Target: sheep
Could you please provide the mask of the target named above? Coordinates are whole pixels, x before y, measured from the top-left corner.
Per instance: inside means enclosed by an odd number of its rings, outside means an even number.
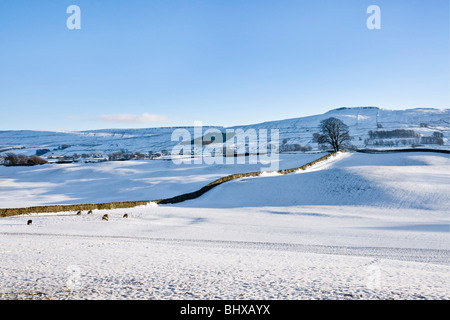
[[[32,220],[28,220],[27,223],[27,225],[31,225],[32,224]]]
[[[109,216],[110,215],[107,214],[103,215],[102,220],[104,220],[108,221],[109,220]]]

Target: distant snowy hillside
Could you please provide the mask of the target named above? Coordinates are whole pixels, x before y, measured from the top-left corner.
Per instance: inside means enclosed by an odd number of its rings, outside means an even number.
[[[245,127],[257,129],[263,128],[272,129],[279,129],[280,135],[280,145],[285,138],[288,144],[299,144],[304,146],[308,144],[317,149],[317,145],[312,140],[313,133],[318,132],[318,127],[321,121],[330,117],[334,117],[339,119],[349,126],[350,134],[354,139],[350,143],[359,148],[371,148],[383,146],[380,139],[372,139],[375,141],[367,141],[369,138],[369,131],[390,131],[398,129],[409,130],[414,130],[418,135],[426,137],[432,136],[435,131],[443,134],[443,144],[438,148],[449,148],[450,122],[450,109],[445,109],[441,110],[435,109],[388,110],[380,109],[376,107],[359,107],[355,108],[341,108],[330,111],[324,114],[307,117],[277,121],[269,122],[249,126]],[[404,145],[399,137],[394,140],[400,140],[396,147],[411,146],[411,144],[420,144],[420,139],[408,139]]]
[[[253,128],[258,134],[260,129],[274,129],[279,129],[280,147],[282,151],[305,150],[299,147],[306,147],[317,151],[318,145],[312,141],[312,134],[318,131],[319,122],[332,116],[338,118],[348,125],[353,139],[350,143],[358,148],[381,148],[392,147],[399,148],[423,145],[429,148],[444,149],[450,149],[450,109],[429,109],[387,110],[374,107],[358,107],[354,108],[339,108],[320,115],[269,122],[243,126],[236,126],[231,128],[215,127],[223,132],[227,129],[242,129],[246,131]],[[178,127],[163,127],[143,129],[110,129],[68,132],[32,131],[0,131],[0,155],[11,152],[33,155],[40,149],[50,149],[44,156],[60,156],[78,154],[99,154],[106,155],[117,151],[146,153],[153,152],[170,151],[180,141],[171,141],[172,132]],[[387,139],[377,136],[374,132],[398,130],[414,130],[414,136],[402,137],[390,134]],[[194,138],[194,127],[182,127],[188,130]],[[212,127],[202,127],[204,132]],[[372,130],[372,136],[368,134]]]

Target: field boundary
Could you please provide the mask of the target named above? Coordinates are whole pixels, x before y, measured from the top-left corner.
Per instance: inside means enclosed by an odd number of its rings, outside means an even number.
[[[255,177],[260,175],[264,172],[259,171],[258,172],[254,172],[237,174],[233,174],[223,177],[212,182],[200,189],[196,191],[189,193],[184,194],[170,198],[153,201],[158,204],[173,204],[182,202],[187,200],[191,200],[199,197],[208,191],[217,186],[225,182],[241,178],[251,177]],[[325,155],[318,159],[308,163],[302,166],[290,169],[281,170],[268,172],[266,173],[276,173],[285,175],[299,170],[304,170],[309,167],[319,162],[326,160],[332,156],[336,156],[336,152]],[[345,150],[339,152],[346,152]]]
[[[52,213],[69,211],[102,210],[113,209],[130,208],[138,206],[147,205],[150,203],[161,204],[174,204],[195,199],[199,197],[215,187],[225,182],[241,178],[254,177],[261,175],[264,171],[259,171],[257,172],[241,173],[228,175],[218,179],[210,183],[196,191],[179,195],[174,197],[164,199],[135,201],[115,202],[91,204],[77,204],[59,205],[37,206],[18,208],[8,208],[0,209],[0,217],[4,217],[32,213]],[[318,163],[326,160],[337,155],[339,153],[348,152],[345,150],[341,150],[341,151],[328,154],[320,158],[299,167],[289,169],[266,172],[264,173],[276,173],[284,175],[300,170],[304,170]]]

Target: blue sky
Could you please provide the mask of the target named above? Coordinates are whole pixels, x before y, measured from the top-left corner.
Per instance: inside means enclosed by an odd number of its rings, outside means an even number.
[[[419,107],[450,108],[449,0],[342,0],[291,1],[285,0],[151,0],[109,1],[81,0],[0,0],[0,130],[24,129],[43,130],[80,130],[104,128],[133,128],[188,125],[200,120],[205,125],[239,125],[319,114],[343,106],[375,106],[391,109],[403,109]],[[66,27],[67,7],[74,4],[81,8],[81,30],[70,30]],[[374,4],[381,8],[381,30],[370,30],[366,27],[367,7]]]

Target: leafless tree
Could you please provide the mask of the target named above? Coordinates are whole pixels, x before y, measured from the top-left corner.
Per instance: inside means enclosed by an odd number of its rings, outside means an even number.
[[[346,142],[350,141],[351,139],[348,126],[342,121],[333,117],[331,117],[322,121],[321,122],[319,127],[320,133],[313,134],[313,139],[317,142],[322,145],[328,145],[336,152],[342,149]]]

